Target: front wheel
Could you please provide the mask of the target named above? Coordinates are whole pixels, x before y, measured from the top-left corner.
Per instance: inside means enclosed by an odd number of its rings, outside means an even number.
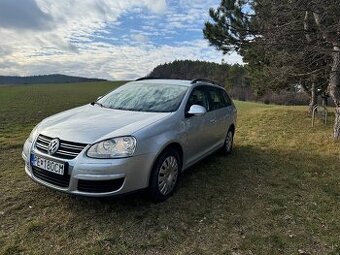
[[[233,146],[234,137],[234,133],[232,129],[229,129],[225,138],[224,147],[223,145],[223,150],[224,154],[228,155],[229,154],[232,152]]]
[[[178,181],[181,168],[180,158],[178,152],[171,148],[164,151],[161,155],[157,160],[153,168],[150,178],[150,186],[149,186],[151,198],[156,203],[164,201],[170,197],[173,193]]]

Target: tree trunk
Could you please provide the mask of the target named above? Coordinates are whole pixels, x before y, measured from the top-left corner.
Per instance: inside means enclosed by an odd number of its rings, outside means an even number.
[[[313,81],[311,89],[309,96],[310,95],[309,112],[312,116],[314,106],[317,105],[317,101],[318,97],[316,89],[316,85]]]
[[[340,141],[340,48],[338,45],[334,45],[333,50],[333,55],[332,53],[333,60],[329,86],[330,92],[330,94],[334,102],[336,107],[335,114],[335,119],[334,130],[333,135],[335,140]]]

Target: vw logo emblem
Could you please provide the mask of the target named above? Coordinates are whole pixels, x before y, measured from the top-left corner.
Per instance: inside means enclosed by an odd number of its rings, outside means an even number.
[[[59,148],[60,144],[60,142],[58,138],[54,138],[56,139],[51,140],[48,146],[48,154],[53,155],[55,153],[56,153]]]

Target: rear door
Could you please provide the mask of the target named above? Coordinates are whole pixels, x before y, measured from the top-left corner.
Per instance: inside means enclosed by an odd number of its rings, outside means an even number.
[[[232,122],[233,111],[231,101],[224,90],[222,88],[214,87],[208,87],[207,90],[209,105],[209,110],[214,116],[214,125],[210,128],[212,128],[213,140],[213,146],[216,147],[222,146],[224,142],[225,136]]]
[[[206,91],[206,86],[200,86],[193,89],[186,105],[185,113],[187,113],[192,105],[199,105],[205,107],[207,111],[207,113],[201,116],[190,116],[186,114],[185,124],[186,134],[186,142],[185,151],[187,164],[190,164],[194,162],[199,159],[212,149],[213,139],[212,133],[215,120],[215,115],[213,112],[209,112],[209,106],[208,99]]]

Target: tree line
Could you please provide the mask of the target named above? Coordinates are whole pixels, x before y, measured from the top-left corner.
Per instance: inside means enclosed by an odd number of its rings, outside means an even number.
[[[223,86],[228,87],[240,86],[243,82],[245,87],[250,84],[245,84],[246,74],[245,68],[241,65],[236,64],[234,65],[224,64],[220,64],[212,62],[203,61],[195,60],[197,61],[187,60],[175,60],[175,61],[159,65],[153,69],[153,70],[148,76],[159,78],[176,79],[180,79],[191,80],[199,78],[204,78],[212,80]]]
[[[152,72],[147,75],[151,77],[171,79],[181,79],[192,80],[198,78],[203,78],[211,80],[226,88],[233,99],[244,101],[255,101],[262,102],[267,104],[271,103],[275,104],[290,105],[307,105],[309,100],[307,95],[293,85],[282,90],[276,91],[269,90],[263,91],[258,91],[256,85],[254,87],[251,79],[250,79],[247,66],[238,64],[230,65],[223,62],[220,64],[214,62],[185,60],[175,60],[175,61],[159,65]]]

